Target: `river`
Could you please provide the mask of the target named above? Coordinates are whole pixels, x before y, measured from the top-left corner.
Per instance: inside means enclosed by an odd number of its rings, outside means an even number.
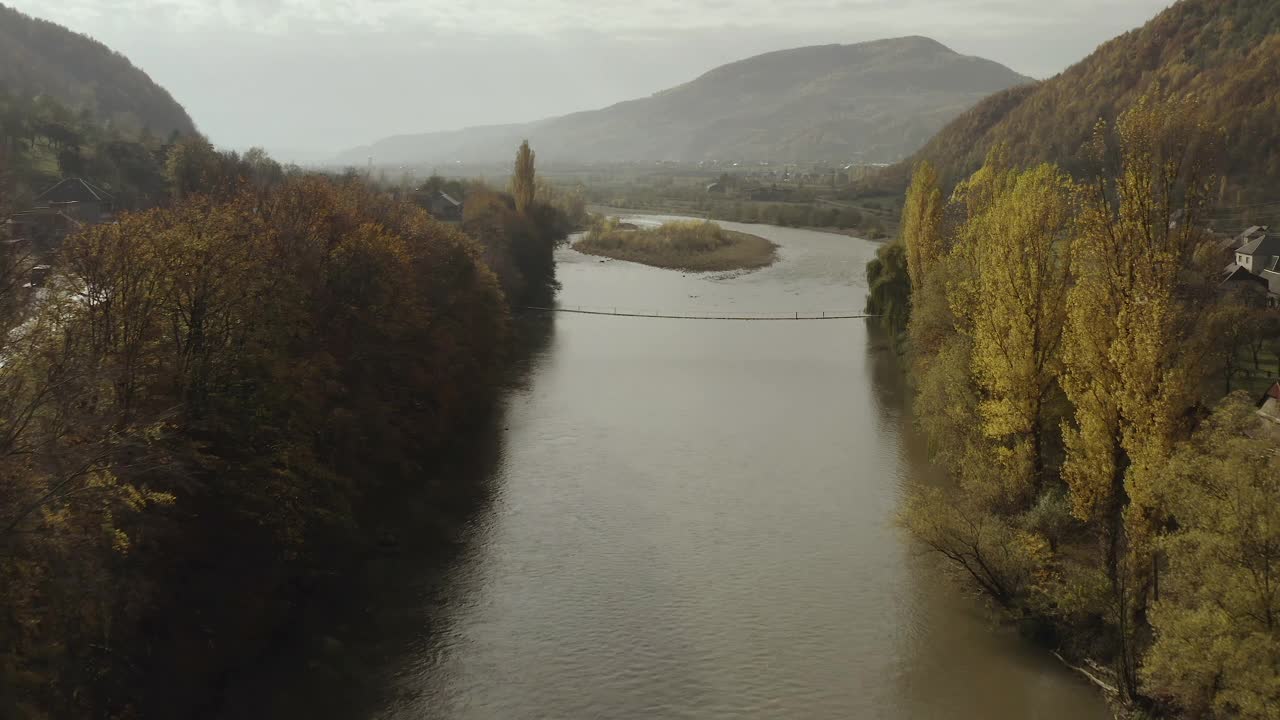
[[[892,523],[906,487],[931,480],[925,447],[907,415],[907,393],[893,357],[861,320],[759,322],[676,320],[560,314],[540,320],[537,349],[508,397],[482,469],[490,493],[460,533],[457,547],[443,558],[416,557],[412,541],[353,581],[353,596],[323,644],[323,656],[263,675],[266,692],[228,717],[403,719],[415,718],[914,718],[1085,720],[1111,717],[1093,688],[1003,628]],[[782,246],[778,264],[748,275],[689,275],[559,251],[560,304],[635,310],[765,312],[861,310],[865,291],[863,268],[877,246],[849,237],[795,229],[725,223],[726,227],[765,236]]]

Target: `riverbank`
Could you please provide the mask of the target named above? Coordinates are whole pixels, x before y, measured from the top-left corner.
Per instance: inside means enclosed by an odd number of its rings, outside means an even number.
[[[675,269],[692,272],[750,270],[769,266],[777,260],[777,245],[756,235],[725,230],[715,223],[694,220],[670,222],[655,228],[639,228],[610,219],[604,221],[572,246],[580,253],[639,263],[665,269]]]

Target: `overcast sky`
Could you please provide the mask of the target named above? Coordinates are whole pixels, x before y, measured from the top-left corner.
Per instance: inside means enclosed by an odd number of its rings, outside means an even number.
[[[531,120],[646,95],[693,78],[714,66],[766,51],[819,43],[845,43],[907,35],[928,35],[960,52],[994,59],[1030,76],[1046,77],[1061,71],[1113,36],[1144,23],[1172,0],[292,0],[4,0],[7,4],[94,37],[128,56],[175,96],[216,144],[240,149],[259,144],[286,158],[322,157],[393,134]]]

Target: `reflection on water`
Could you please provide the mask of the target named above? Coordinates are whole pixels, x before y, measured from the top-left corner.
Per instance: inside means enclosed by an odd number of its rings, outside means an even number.
[[[341,719],[371,717],[371,709],[384,702],[394,671],[419,665],[445,631],[451,598],[466,592],[465,577],[455,577],[452,568],[465,563],[475,544],[483,542],[484,527],[475,520],[485,515],[505,452],[505,403],[467,438],[466,444],[449,453],[444,466],[429,479],[394,492],[373,514],[390,545],[372,553],[357,573],[324,590],[280,638],[272,655],[249,662],[239,675],[230,679],[217,717],[236,720],[258,718],[277,720],[289,718]],[[556,324],[550,315],[523,317],[515,329],[520,349],[508,377],[511,393],[527,392],[539,359],[552,344]],[[439,485],[471,489],[442,499]]]
[[[394,572],[360,593],[362,620],[348,623],[317,667],[280,679],[273,703],[235,717],[382,718],[654,718],[659,717],[1104,718],[1106,709],[1089,688],[1007,634],[995,631],[976,600],[960,596],[931,557],[921,555],[892,523],[905,487],[928,476],[927,453],[906,412],[908,392],[892,356],[861,322],[710,322],[565,315],[547,319],[546,347],[529,360],[527,379],[510,392],[490,458],[489,499],[476,508],[457,552],[442,564],[416,558],[410,547],[388,562]],[[661,310],[805,311],[861,307],[863,266],[875,247],[859,240],[798,230],[749,226],[782,246],[780,264],[739,278],[690,276],[617,262],[600,263],[567,250],[560,253],[561,303]],[[350,674],[368,678],[349,693]]]

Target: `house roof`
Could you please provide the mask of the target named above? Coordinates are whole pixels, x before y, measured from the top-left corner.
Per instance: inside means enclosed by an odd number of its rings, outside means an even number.
[[[1264,234],[1269,230],[1269,226],[1252,226],[1236,237],[1243,242],[1246,242],[1251,239],[1260,234]]]
[[[1230,271],[1222,281],[1223,284],[1235,282],[1246,282],[1256,284],[1270,289],[1270,283],[1268,279],[1253,273],[1241,266],[1237,266]]]
[[[28,220],[45,225],[62,221],[76,227],[82,227],[84,223],[59,210],[47,208],[37,208],[32,210],[16,213],[5,222],[6,225],[16,225],[22,220]]]
[[[1275,400],[1280,400],[1280,382],[1275,382],[1266,390],[1256,403],[1256,406],[1261,407],[1270,399]]]
[[[1237,253],[1247,255],[1255,256],[1259,255],[1264,256],[1273,256],[1280,255],[1280,235],[1267,233],[1259,236],[1249,241],[1244,245],[1236,250]]]
[[[1268,226],[1252,226],[1241,233],[1237,235],[1226,237],[1217,242],[1217,246],[1223,250],[1231,250],[1235,251],[1252,241],[1264,236],[1268,230]]]
[[[1269,290],[1273,295],[1280,296],[1280,273],[1270,269],[1264,269],[1260,276],[1268,282]]]
[[[46,190],[34,199],[37,203],[78,201],[85,202],[101,202],[114,200],[111,195],[97,186],[80,178],[65,178]]]

